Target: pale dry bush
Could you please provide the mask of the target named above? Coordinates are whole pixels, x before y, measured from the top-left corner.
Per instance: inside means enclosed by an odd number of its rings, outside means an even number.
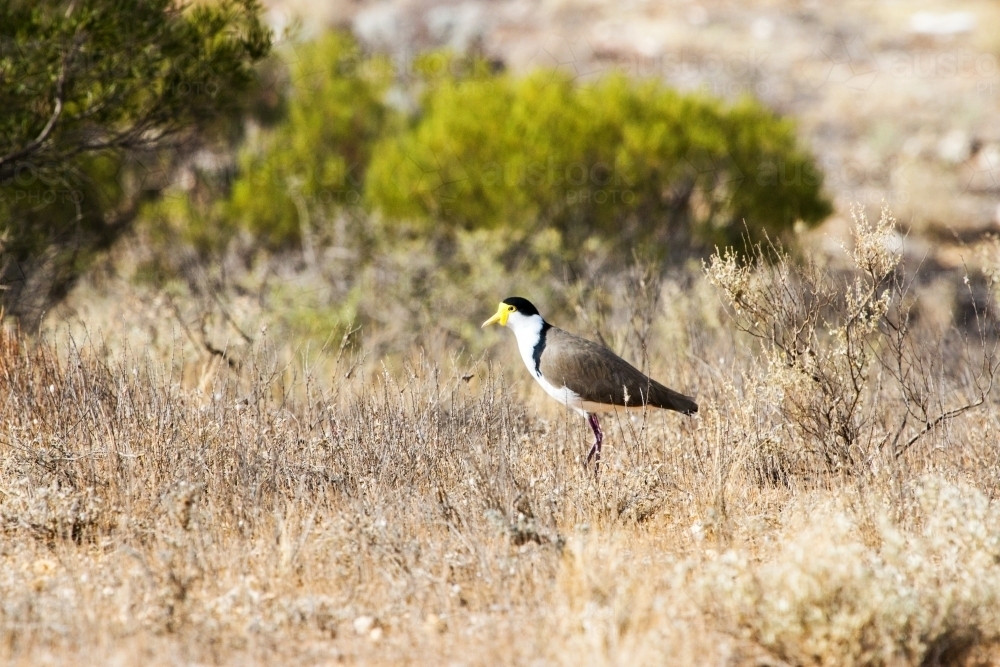
[[[997,495],[1000,491],[997,407],[989,395],[978,409],[940,422],[900,456],[884,456],[857,475],[848,466],[826,466],[821,452],[837,439],[802,428],[788,404],[788,388],[774,352],[732,332],[708,280],[651,282],[638,270],[627,278],[637,293],[599,324],[636,364],[645,350],[654,376],[698,396],[701,409],[695,420],[664,412],[606,417],[606,465],[599,480],[581,466],[591,436],[583,421],[540,396],[508,343],[509,371],[430,349],[384,372],[377,358],[354,355],[348,345],[322,360],[255,340],[236,369],[217,363],[194,382],[172,360],[124,351],[108,357],[98,345],[49,344],[4,331],[0,339],[0,657],[10,664],[328,664],[332,662],[451,664],[970,664],[997,659]],[[906,378],[920,378],[946,402],[977,396],[977,370],[963,362],[965,341],[912,325],[913,353],[947,360],[948,371],[929,376],[917,365]],[[873,373],[860,385],[868,434],[899,425],[906,395]],[[834,299],[814,325],[812,368],[842,379],[844,362],[830,353],[844,343],[824,330],[851,301]],[[763,290],[790,286],[761,267],[744,275]],[[891,346],[869,345],[867,369]],[[807,393],[819,406],[833,394]],[[658,303],[663,316],[640,313]],[[873,341],[883,330],[865,325]]]
[[[647,534],[624,540],[612,534],[581,537],[571,540],[560,576],[560,646],[566,664],[666,664],[919,665],[992,664],[984,647],[997,646],[1000,634],[1000,510],[978,489],[931,475],[907,483],[904,519],[893,504],[845,491],[802,497],[787,504],[761,545],[758,540],[761,525],[747,522],[732,536],[739,546],[718,550],[712,543],[690,556],[679,555],[668,539]]]
[[[899,254],[902,238],[888,209],[883,209],[879,221],[872,225],[861,208],[855,210],[854,245],[845,251],[851,262],[850,270],[837,272],[813,259],[795,263],[781,248],[757,246],[750,262],[730,250],[714,256],[706,267],[707,278],[720,289],[732,313],[735,326],[758,342],[764,373],[756,378],[774,408],[772,423],[779,435],[757,451],[781,477],[787,472],[776,456],[801,470],[856,474],[875,470],[906,454],[923,437],[967,411],[984,405],[992,392],[1000,366],[991,307],[977,315],[974,334],[962,330],[929,331],[914,317],[913,277],[907,275]]]
[[[784,511],[787,516],[766,554],[729,551],[708,566],[699,585],[734,633],[763,646],[790,664],[844,665],[953,664],[966,658],[971,648],[1000,641],[1000,511],[982,492],[969,486],[927,476],[908,484],[905,522],[895,516],[897,509],[884,504],[859,511],[848,495],[798,503]]]

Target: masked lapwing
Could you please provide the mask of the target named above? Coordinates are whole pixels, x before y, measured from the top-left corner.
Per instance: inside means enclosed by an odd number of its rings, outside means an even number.
[[[668,388],[643,373],[605,347],[567,332],[546,322],[532,303],[522,297],[510,297],[501,302],[496,313],[484,323],[483,328],[496,322],[511,329],[515,335],[521,356],[531,375],[549,395],[586,418],[594,433],[595,440],[584,465],[595,459],[595,473],[599,467],[603,434],[597,415],[601,412],[655,408],[673,410],[689,415],[697,412],[699,406],[693,399]]]

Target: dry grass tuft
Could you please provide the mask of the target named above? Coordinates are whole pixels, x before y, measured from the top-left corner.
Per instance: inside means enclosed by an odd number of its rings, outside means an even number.
[[[746,268],[720,257],[707,270],[748,335],[733,335],[707,280],[685,289],[667,281],[658,300],[638,295],[627,313],[597,323],[635,359],[646,351],[655,376],[697,393],[703,408],[697,420],[661,413],[607,419],[608,466],[598,482],[581,467],[589,436],[583,421],[535,398],[516,375],[422,357],[392,374],[344,353],[322,363],[289,365],[287,351],[257,344],[236,371],[217,365],[193,381],[169,362],[129,352],[110,358],[91,347],[28,340],[14,331],[0,331],[0,654],[7,664],[327,664],[331,662],[462,664],[784,664],[807,665],[997,664],[1000,629],[1000,462],[995,445],[999,413],[989,383],[996,368],[990,338],[899,319],[912,302],[882,226],[860,225],[854,272],[799,270],[783,259]],[[664,316],[641,315],[642,303],[662,305]]]

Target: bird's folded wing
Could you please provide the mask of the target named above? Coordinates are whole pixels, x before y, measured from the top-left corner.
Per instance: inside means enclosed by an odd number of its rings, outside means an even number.
[[[580,396],[582,400],[595,403],[624,406],[636,406],[646,404],[655,407],[675,410],[689,414],[697,411],[697,404],[689,398],[664,386],[650,378],[603,346],[581,338],[553,326],[547,333],[545,347],[541,357],[539,368],[547,380],[555,386],[565,386]]]

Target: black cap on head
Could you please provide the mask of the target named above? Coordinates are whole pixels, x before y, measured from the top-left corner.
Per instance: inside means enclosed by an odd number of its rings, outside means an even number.
[[[522,315],[528,316],[540,314],[531,302],[521,297],[514,296],[504,299],[503,303],[514,306]]]

